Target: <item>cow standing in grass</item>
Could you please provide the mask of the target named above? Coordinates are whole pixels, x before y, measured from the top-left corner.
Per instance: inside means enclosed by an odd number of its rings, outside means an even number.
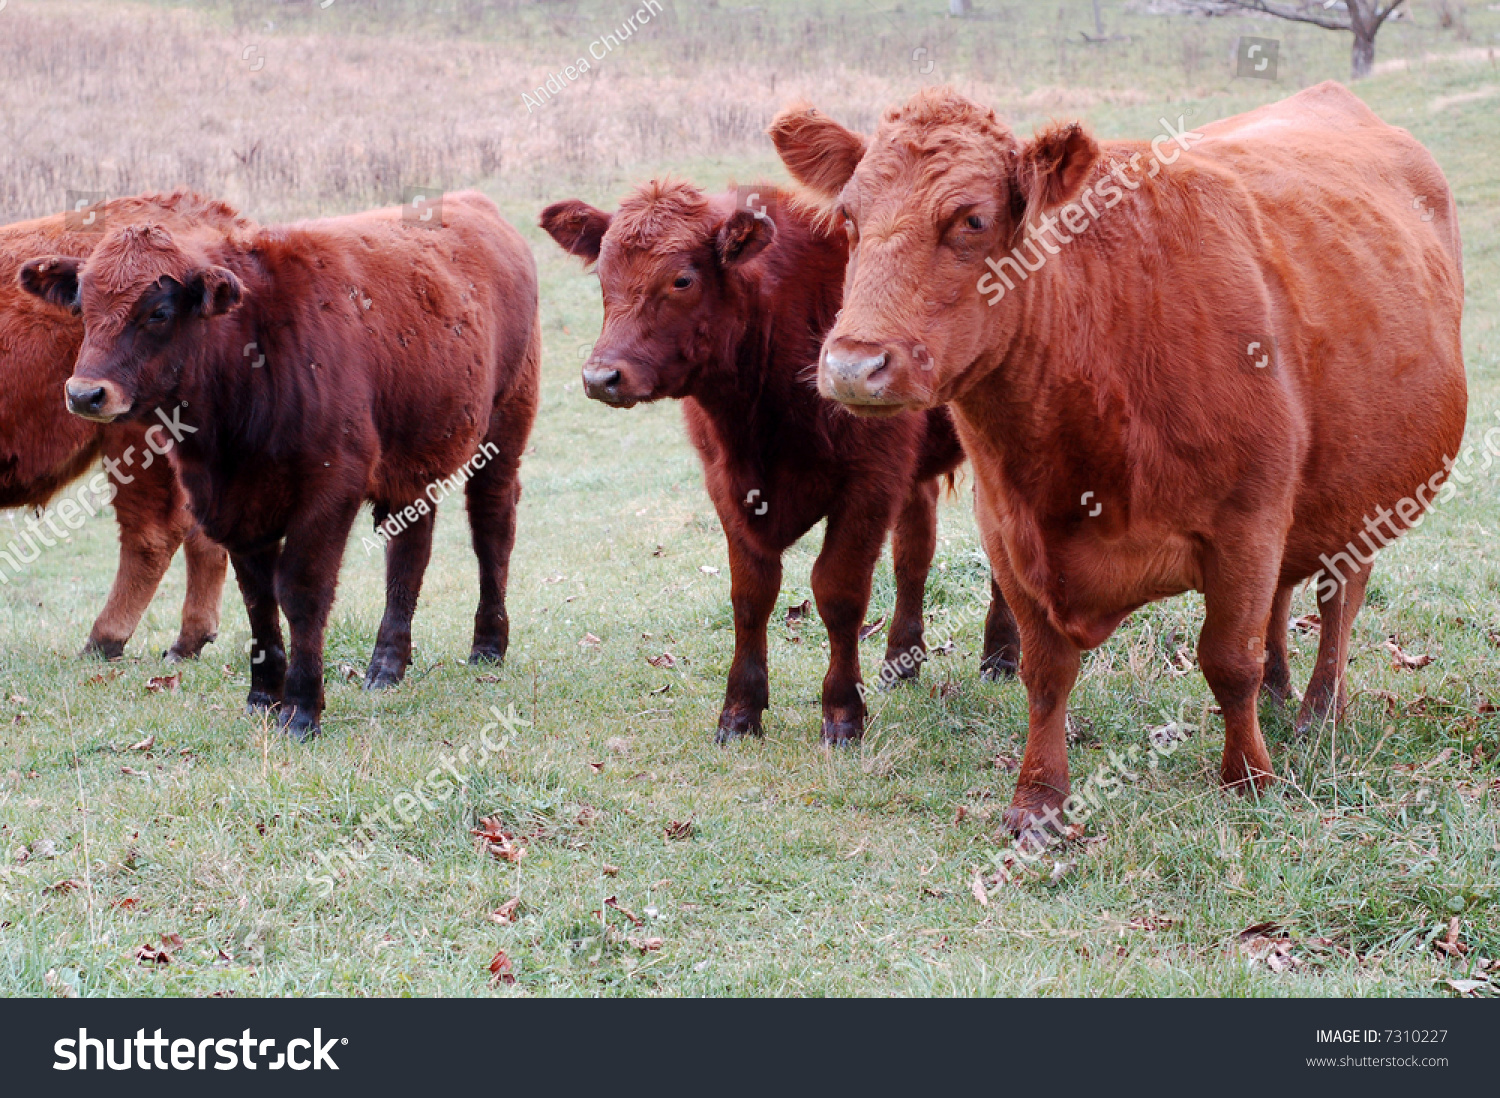
[[[828,519],[825,540],[810,581],[829,638],[830,662],[823,686],[822,738],[830,744],[856,740],[863,734],[865,710],[858,657],[858,635],[868,603],[873,572],[887,534],[892,530],[897,600],[889,631],[883,680],[916,677],[925,654],[923,604],[926,579],[935,549],[939,482],[964,460],[949,414],[942,409],[873,421],[854,417],[818,395],[811,378],[821,340],[838,311],[847,249],[842,238],[819,230],[812,217],[769,186],[709,197],[687,184],[651,182],[632,193],[613,216],[574,199],[545,209],[540,223],[566,251],[598,266],[605,313],[602,332],[582,373],[588,396],[619,408],[665,398],[682,399],[689,435],[704,465],[706,483],[728,541],[735,626],[735,652],[717,732],[719,742],[762,732],[762,714],[768,706],[767,628],[781,585],[781,555],[821,519]],[[1014,619],[993,584],[981,667],[991,676],[1015,668],[1018,657]]]
[[[1078,123],[1050,126],[1023,143],[988,110],[947,89],[927,90],[885,115],[873,140],[848,131],[810,108],[791,108],[773,122],[772,137],[792,174],[823,197],[852,244],[843,311],[822,348],[820,388],[856,411],[879,416],[951,403],[978,481],[978,518],[992,565],[1020,624],[1030,715],[1027,749],[1007,822],[1017,830],[1056,825],[1070,793],[1064,715],[1083,651],[1101,644],[1137,606],[1189,589],[1205,594],[1198,662],[1225,715],[1224,784],[1264,788],[1273,768],[1257,719],[1257,692],[1290,697],[1286,634],[1293,585],[1320,574],[1321,646],[1297,723],[1303,729],[1343,709],[1350,632],[1376,550],[1420,516],[1460,451],[1467,392],[1460,336],[1464,278],[1454,197],[1433,157],[1406,132],[1384,124],[1347,89],[1330,83],[1194,132],[1167,126],[1155,140],[1098,143]]]
[[[394,533],[386,540],[387,604],[365,682],[371,689],[399,682],[411,658],[410,624],[431,550],[437,482],[467,467],[466,496],[481,579],[471,658],[499,661],[509,643],[505,596],[519,491],[518,468],[538,404],[540,350],[535,269],[528,247],[483,195],[466,191],[407,219],[398,208],[268,229],[215,216],[184,225],[145,216],[126,228],[110,228],[87,260],[47,257],[28,263],[22,281],[40,297],[81,308],[86,334],[66,396],[73,412],[97,422],[143,422],[160,409],[177,410],[194,428],[171,453],[207,534],[229,549],[254,636],[249,703],[254,708],[280,708],[280,724],[299,739],[317,732],[323,705],[324,632],[346,543],[362,500],[373,502],[377,524]],[[290,661],[283,648],[279,611],[285,611],[291,634]]]
[[[185,494],[163,451],[175,442],[162,426],[144,422],[103,426],[68,415],[62,393],[83,337],[83,324],[70,308],[42,302],[23,290],[19,278],[23,263],[38,254],[52,253],[74,259],[86,256],[98,242],[103,225],[127,222],[144,209],[165,220],[220,216],[220,207],[181,194],[147,199],[118,199],[98,205],[79,215],[58,215],[0,227],[0,508],[43,508],[102,457],[114,473],[109,478],[120,539],[119,564],[106,604],[90,631],[83,655],[119,659],[180,545],[185,551],[187,586],[178,637],[165,654],[167,661],[195,658],[217,633],[227,554],[204,535],[189,511]],[[0,574],[8,585],[42,548],[19,536],[0,546]],[[43,531],[36,539],[53,540]]]

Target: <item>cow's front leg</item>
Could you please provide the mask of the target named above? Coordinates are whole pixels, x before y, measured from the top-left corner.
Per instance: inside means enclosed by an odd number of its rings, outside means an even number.
[[[745,735],[763,735],[762,714],[769,704],[768,681],[767,628],[780,589],[781,559],[769,557],[731,535],[729,541],[729,550],[735,635],[735,652],[728,679],[724,704],[718,723],[716,742],[723,744]]]
[[[812,571],[811,582],[817,607],[828,633],[830,656],[822,692],[822,742],[839,745],[857,742],[863,735],[866,710],[859,661],[858,636],[869,601],[873,573],[889,523],[881,512],[882,501],[857,498],[845,499],[829,516],[824,543]]]
[[[355,495],[307,512],[287,534],[276,572],[276,595],[289,624],[291,647],[280,719],[281,727],[294,739],[305,740],[318,734],[324,702],[323,655],[326,624],[334,598],[339,566],[360,501]]]
[[[1274,545],[1258,546],[1229,536],[1224,541],[1236,548],[1231,556],[1216,550],[1209,554],[1204,569],[1205,622],[1198,644],[1199,665],[1221,709],[1225,726],[1225,742],[1221,768],[1222,784],[1241,792],[1268,787],[1274,779],[1270,757],[1258,723],[1257,703],[1267,658],[1266,635],[1276,597],[1280,561]]]
[[[1028,697],[1028,725],[1026,746],[1011,804],[1002,817],[1006,828],[1023,839],[1046,847],[1064,832],[1062,810],[1070,791],[1066,738],[1066,706],[1080,667],[1080,650],[1051,624],[1045,611],[1007,576],[1000,585],[1015,616],[1025,659],[1020,675]]]
[[[275,589],[275,575],[280,552],[279,546],[274,545],[256,553],[230,555],[234,572],[244,602],[252,636],[249,651],[251,684],[246,705],[252,711],[276,709],[282,701],[286,671],[286,660]]]
[[[426,568],[430,560],[435,514],[434,508],[386,542],[386,607],[365,679],[365,689],[379,689],[400,683],[411,661],[411,625]],[[377,512],[377,524],[385,519]]]

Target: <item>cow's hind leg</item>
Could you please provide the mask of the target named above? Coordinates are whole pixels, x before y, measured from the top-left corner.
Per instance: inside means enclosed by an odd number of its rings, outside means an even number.
[[[866,711],[859,663],[858,636],[869,601],[873,574],[888,525],[878,500],[847,498],[829,515],[825,540],[810,577],[817,607],[828,633],[830,656],[822,692],[822,740],[835,745],[854,742],[862,738]]]
[[[913,482],[894,526],[892,543],[896,598],[880,680],[882,686],[906,679],[916,679],[926,658],[923,615],[926,583],[937,542],[937,507],[939,484],[936,478]]]
[[[729,556],[731,575],[731,595],[734,613],[735,649],[716,735],[716,742],[723,744],[746,735],[762,735],[762,715],[769,703],[767,643],[767,628],[780,588],[782,570],[780,559],[766,556],[731,536],[729,540]]]
[[[1293,585],[1279,585],[1271,608],[1264,646],[1265,657],[1261,687],[1261,694],[1282,706],[1295,699],[1290,679],[1288,639],[1290,608],[1294,591]]]
[[[1214,551],[1205,567],[1205,621],[1197,649],[1200,667],[1224,715],[1225,740],[1220,778],[1225,786],[1241,791],[1266,788],[1274,779],[1270,757],[1259,726],[1257,700],[1263,676],[1266,634],[1277,592],[1276,576],[1279,560],[1263,546],[1238,545],[1243,551],[1232,557]]]
[[[320,719],[324,706],[323,662],[326,625],[335,596],[338,573],[346,543],[361,502],[357,495],[324,501],[324,506],[309,509],[288,532],[275,572],[275,595],[287,619],[291,644],[279,722],[288,735],[301,742],[320,733]]]
[[[228,564],[228,555],[223,548],[208,538],[201,528],[194,525],[183,542],[186,570],[186,589],[179,636],[164,656],[169,663],[198,657],[204,645],[215,640],[219,626],[221,597]]]
[[[275,590],[275,578],[280,548],[273,546],[255,554],[231,554],[230,558],[245,606],[252,637],[249,652],[251,684],[247,700],[247,708],[252,711],[276,709],[281,704],[286,673],[286,657]]]
[[[981,677],[986,680],[995,681],[1016,675],[1020,666],[1020,635],[1017,621],[1000,588],[992,576],[990,581],[991,601],[986,618],[981,663]]]
[[[365,679],[365,689],[378,689],[400,683],[411,661],[411,626],[425,572],[430,560],[436,513],[435,507],[386,542],[386,607]],[[384,521],[377,512],[377,521]]]
[[[1371,565],[1356,562],[1351,570],[1344,570],[1341,583],[1324,573],[1318,577],[1318,598],[1321,623],[1319,646],[1314,667],[1295,726],[1299,735],[1331,718],[1338,719],[1347,705],[1346,683],[1349,643],[1355,618],[1362,605]]]

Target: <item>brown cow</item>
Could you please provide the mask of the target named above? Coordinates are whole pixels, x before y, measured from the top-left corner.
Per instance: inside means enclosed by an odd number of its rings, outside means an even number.
[[[762,733],[762,713],[768,706],[767,625],[781,587],[781,555],[825,516],[828,530],[810,582],[829,637],[830,664],[823,686],[823,740],[835,744],[862,736],[865,710],[858,657],[858,639],[883,541],[892,528],[897,597],[881,681],[916,677],[925,654],[923,607],[925,582],[936,545],[938,482],[964,459],[950,417],[943,409],[873,421],[853,417],[818,395],[810,380],[821,340],[838,311],[847,247],[769,185],[708,198],[689,184],[651,182],[629,195],[614,216],[574,199],[545,209],[540,223],[566,251],[598,266],[605,311],[603,329],[582,374],[588,396],[619,408],[665,398],[682,399],[688,432],[704,466],[706,484],[728,539],[736,643],[716,740]],[[997,590],[988,612],[982,670],[991,677],[1016,666],[1015,622]]]
[[[1273,772],[1256,713],[1257,690],[1289,696],[1285,626],[1294,585],[1318,574],[1323,636],[1298,727],[1341,710],[1350,631],[1376,550],[1416,520],[1459,453],[1467,400],[1459,331],[1464,288],[1454,199],[1435,161],[1409,134],[1384,124],[1345,88],[1330,83],[1192,133],[1180,121],[1153,141],[1096,142],[1078,123],[1050,127],[1023,143],[989,111],[948,90],[929,90],[887,113],[870,141],[803,107],[782,113],[771,132],[791,173],[826,199],[854,242],[842,313],[826,341],[819,374],[822,390],[858,411],[878,414],[951,402],[978,480],[978,516],[994,569],[1019,621],[1030,712],[1027,750],[1007,822],[1016,830],[1052,826],[1069,795],[1064,712],[1083,651],[1101,644],[1135,607],[1192,588],[1206,596],[1198,662],[1225,715],[1224,783],[1265,787]]]
[[[171,453],[204,530],[230,550],[254,637],[249,705],[280,710],[280,724],[299,740],[317,732],[323,704],[322,642],[343,552],[361,501],[370,500],[386,546],[387,604],[365,682],[371,689],[399,682],[411,658],[410,624],[430,553],[436,500],[463,481],[481,579],[471,658],[499,661],[509,643],[505,595],[519,489],[518,468],[538,403],[540,348],[535,270],[528,247],[485,197],[466,191],[409,218],[396,208],[269,229],[207,216],[187,227],[149,220],[109,232],[86,261],[47,257],[26,264],[22,282],[38,296],[81,305],[86,334],[66,396],[75,413],[103,422],[146,420],[159,409],[180,409],[194,428]],[[290,662],[282,646],[279,611],[284,608],[291,631]]]
[[[61,393],[83,338],[83,324],[69,310],[42,302],[22,290],[17,279],[24,261],[41,253],[85,257],[100,239],[100,232],[60,215],[0,227],[0,508],[42,508],[102,457],[114,475],[98,484],[111,484],[120,540],[119,564],[107,603],[92,627],[83,655],[120,658],[179,546],[184,546],[187,582],[179,635],[165,655],[169,662],[195,657],[216,635],[228,555],[196,526],[175,473],[160,452],[173,441],[163,428],[144,423],[103,426],[68,415]],[[89,209],[93,226],[128,221],[151,202],[159,204],[167,217],[213,215],[190,197],[177,195],[152,199],[120,198]],[[58,534],[55,522],[51,536],[40,526],[30,538],[22,534],[0,551],[0,576],[7,583]]]

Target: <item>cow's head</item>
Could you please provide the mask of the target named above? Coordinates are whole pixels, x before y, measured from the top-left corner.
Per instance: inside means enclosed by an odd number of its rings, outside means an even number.
[[[873,138],[856,135],[808,106],[791,107],[776,117],[769,132],[791,175],[827,203],[829,215],[848,232],[851,247],[842,312],[825,341],[819,365],[819,390],[858,411],[877,414],[951,401],[1000,359],[1007,331],[1014,332],[1019,317],[1020,293],[997,300],[980,289],[988,257],[1007,253],[1034,219],[1068,203],[1081,188],[1101,150],[1078,123],[1049,127],[1024,145],[992,112],[947,89],[929,89],[885,114]]]
[[[238,307],[244,290],[235,275],[180,246],[166,229],[156,224],[123,228],[106,236],[87,260],[56,256],[34,259],[24,264],[18,277],[22,288],[38,297],[82,315],[86,334],[71,378],[64,385],[68,410],[85,418],[105,422],[142,417],[174,398],[185,360],[195,352],[203,324]]]
[[[567,252],[597,265],[604,305],[603,329],[582,371],[585,390],[591,398],[625,408],[644,401],[691,396],[695,382],[712,363],[726,361],[726,350],[741,331],[743,266],[773,242],[776,228],[770,218],[736,206],[733,195],[710,199],[688,184],[651,182],[629,195],[613,216],[576,199],[551,205],[541,215],[541,225]]]

